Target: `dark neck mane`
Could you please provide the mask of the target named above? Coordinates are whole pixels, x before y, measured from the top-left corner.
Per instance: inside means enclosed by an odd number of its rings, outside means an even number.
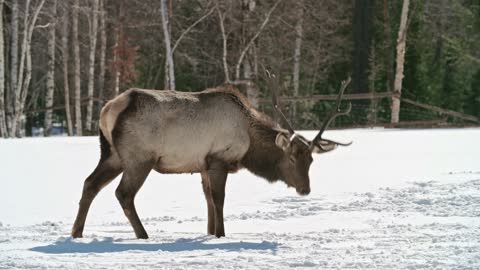
[[[273,124],[266,121],[253,121],[250,126],[249,132],[250,136],[250,146],[247,152],[241,162],[244,167],[253,173],[272,182],[278,180],[280,176],[278,169],[278,164],[283,154],[282,150],[276,146],[275,141],[278,131],[274,128]]]

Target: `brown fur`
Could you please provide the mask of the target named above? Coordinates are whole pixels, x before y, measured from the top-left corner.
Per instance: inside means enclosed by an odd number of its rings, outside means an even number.
[[[247,152],[241,161],[241,164],[250,171],[255,174],[272,182],[277,180],[280,178],[280,174],[277,169],[277,166],[284,153],[275,143],[275,139],[278,133],[278,131],[267,125],[265,123],[253,121],[250,127],[249,133],[251,140],[250,146]]]

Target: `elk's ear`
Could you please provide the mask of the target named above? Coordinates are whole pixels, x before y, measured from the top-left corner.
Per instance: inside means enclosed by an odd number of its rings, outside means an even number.
[[[281,149],[285,151],[289,146],[290,142],[289,138],[283,133],[282,134],[281,132],[277,134],[275,141],[276,145],[281,148]]]
[[[322,144],[323,149],[318,146],[317,144],[313,144],[310,149],[312,153],[317,153],[317,154],[321,153],[325,153],[334,150],[337,146],[337,144],[332,143],[324,141],[319,141],[321,142],[317,142]]]

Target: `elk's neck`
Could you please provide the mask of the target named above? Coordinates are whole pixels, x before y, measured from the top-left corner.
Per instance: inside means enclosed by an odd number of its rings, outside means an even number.
[[[280,173],[278,169],[278,165],[283,155],[283,151],[275,145],[275,139],[278,132],[271,127],[262,124],[258,125],[252,125],[249,132],[250,134],[250,145],[248,150],[241,162],[244,167],[253,173],[271,182],[280,179]]]

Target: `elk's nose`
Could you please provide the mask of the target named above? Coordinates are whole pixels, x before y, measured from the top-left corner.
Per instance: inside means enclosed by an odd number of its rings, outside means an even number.
[[[310,191],[310,187],[306,187],[298,189],[297,188],[297,193],[298,193],[303,196],[305,196],[309,194],[311,190]]]

